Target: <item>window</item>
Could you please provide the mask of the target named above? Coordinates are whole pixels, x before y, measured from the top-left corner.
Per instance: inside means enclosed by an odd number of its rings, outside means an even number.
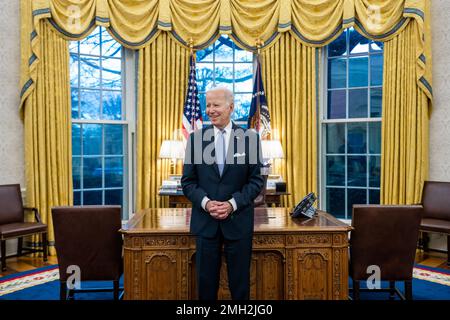
[[[381,116],[383,61],[383,43],[369,40],[365,38],[353,29],[348,29],[327,47],[326,54],[325,80],[326,96],[321,118],[322,154],[321,160],[322,176],[321,199],[326,211],[340,218],[351,218],[353,204],[380,203],[381,144]]]
[[[128,190],[127,186],[128,150],[127,144],[128,123],[126,109],[124,105],[124,51],[119,43],[112,38],[104,28],[99,27],[87,37],[80,41],[71,41],[70,46],[70,71],[72,118],[72,136],[74,205],[122,205],[123,219],[128,219]]]
[[[214,44],[207,48],[196,53],[196,65],[197,81],[202,112],[203,121],[208,123],[209,119],[206,113],[206,103],[205,92],[215,86],[223,86],[229,88],[234,93],[235,107],[232,119],[236,122],[242,125],[246,125],[251,102],[253,86],[253,53],[243,50],[236,46],[230,38],[226,36],[221,36]]]

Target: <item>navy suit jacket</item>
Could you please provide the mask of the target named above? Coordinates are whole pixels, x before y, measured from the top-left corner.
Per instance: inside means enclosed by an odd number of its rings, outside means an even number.
[[[254,220],[254,200],[262,189],[264,180],[261,175],[262,157],[259,135],[253,130],[246,130],[233,123],[227,153],[227,159],[221,177],[215,160],[214,139],[214,131],[213,126],[208,126],[191,134],[187,143],[185,160],[181,182],[184,194],[192,203],[192,211],[190,229],[193,234],[209,238],[215,237],[220,227],[225,238],[231,240],[236,240],[253,234]],[[234,197],[238,209],[223,220],[218,220],[213,217],[201,207],[201,202],[206,195],[211,200],[226,201]]]

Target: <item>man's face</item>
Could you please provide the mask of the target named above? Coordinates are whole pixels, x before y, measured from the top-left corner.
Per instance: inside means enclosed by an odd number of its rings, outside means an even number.
[[[218,90],[214,90],[216,91],[211,91],[206,93],[206,112],[211,121],[213,125],[221,129],[225,127],[229,123],[234,107],[234,103],[228,104],[227,101],[226,96],[224,91]]]

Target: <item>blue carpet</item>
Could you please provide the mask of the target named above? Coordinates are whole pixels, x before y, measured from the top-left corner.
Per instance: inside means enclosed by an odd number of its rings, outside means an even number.
[[[8,294],[0,295],[0,300],[59,300],[59,281],[57,280],[52,281],[37,285]],[[88,292],[84,293],[79,293],[75,294],[75,300],[113,300],[113,292]],[[34,270],[18,273],[0,278],[0,281],[8,280],[20,277],[54,269],[57,266],[50,266],[46,267],[40,268]],[[112,281],[86,281],[81,283],[81,289],[96,288],[112,288]],[[123,287],[123,275],[120,281],[120,287]]]
[[[59,300],[59,281],[55,280],[49,282],[37,285],[4,295],[0,295],[0,300]],[[450,300],[450,286],[413,278],[413,300]],[[112,292],[98,292],[96,293],[85,293],[75,294],[75,300],[112,300],[113,296]],[[361,292],[361,300],[388,300],[389,293],[379,292]],[[32,271],[24,272],[0,278],[0,284],[4,281],[24,276],[38,273],[42,271],[50,270],[55,268],[55,266],[44,267]],[[82,282],[81,287],[86,288],[112,287],[112,282]],[[449,274],[448,270],[418,266],[418,267],[447,274]],[[404,287],[402,282],[398,282],[397,285],[401,292],[404,292]],[[387,289],[388,283],[382,282],[382,287]],[[349,288],[353,287],[350,279],[349,281]],[[123,276],[120,283],[123,287]],[[364,283],[361,283],[361,287],[364,288]]]

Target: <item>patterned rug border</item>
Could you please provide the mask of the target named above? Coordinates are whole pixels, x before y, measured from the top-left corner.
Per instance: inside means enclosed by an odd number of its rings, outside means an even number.
[[[53,281],[59,279],[59,270],[57,265],[55,266],[50,266],[44,270],[40,269],[37,271],[31,271],[14,275],[7,276],[0,279],[0,296],[13,293],[22,290],[38,285]]]
[[[447,286],[450,286],[450,272],[446,273],[446,270],[440,269],[439,270],[439,271],[434,268],[429,267],[420,265],[421,266],[415,266],[413,270],[413,277],[417,279],[423,280],[436,283]]]
[[[33,270],[27,271],[16,274],[10,275],[0,278],[0,296],[8,294],[29,288],[38,285],[57,280],[59,279],[59,274],[58,265],[53,265]],[[450,286],[450,271],[430,267],[421,265],[415,265],[413,271],[413,277],[417,279],[423,280],[436,283],[447,286]]]

